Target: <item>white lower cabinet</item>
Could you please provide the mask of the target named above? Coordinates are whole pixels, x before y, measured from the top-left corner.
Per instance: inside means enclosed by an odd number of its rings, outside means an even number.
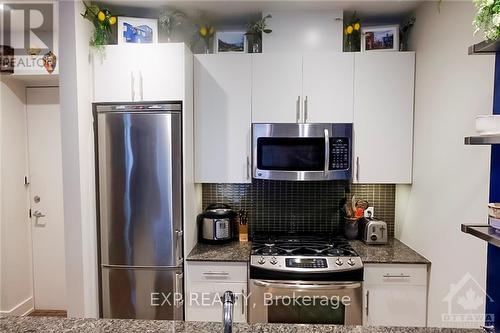
[[[366,264],[363,292],[364,297],[363,302],[363,324],[370,326],[408,326],[425,327],[427,322],[426,318],[427,308],[427,265],[393,264]]]
[[[234,317],[234,322],[247,322],[247,263],[231,262],[188,262],[186,264],[186,288],[185,301],[186,321],[197,321],[222,322],[222,303],[219,298],[223,295],[225,291],[231,291],[235,294]]]

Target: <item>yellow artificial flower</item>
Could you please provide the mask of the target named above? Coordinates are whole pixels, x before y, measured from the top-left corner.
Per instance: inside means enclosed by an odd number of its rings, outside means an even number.
[[[354,30],[356,30],[356,31],[360,29],[360,23],[355,23],[354,26]]]
[[[350,24],[348,27],[347,25],[346,32],[348,34],[352,34],[353,30],[353,28]]]
[[[117,20],[115,16],[111,16],[109,19],[110,26],[111,25],[117,24],[116,23]]]
[[[203,37],[205,37],[207,34],[207,29],[204,25],[203,27],[200,27],[199,32],[199,34]]]
[[[99,11],[98,16],[97,16],[99,21],[101,21],[101,22],[105,20],[106,16],[104,12],[103,11]]]

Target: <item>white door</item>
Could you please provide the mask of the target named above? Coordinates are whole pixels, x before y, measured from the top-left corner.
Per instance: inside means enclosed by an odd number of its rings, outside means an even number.
[[[180,43],[164,43],[162,44],[140,44],[137,53],[137,58],[139,93],[139,100],[148,101],[157,101],[180,100],[184,100],[184,74],[185,70],[184,65],[184,44]]]
[[[316,123],[353,123],[353,91],[354,69],[354,53],[323,53],[321,54],[305,54],[303,58],[303,90],[305,122]]]
[[[355,54],[354,101],[354,130],[355,134],[354,147],[355,164],[354,181],[360,183],[412,183],[412,177],[414,86],[415,52],[368,52]]]
[[[252,57],[252,123],[290,123],[303,121],[302,106],[302,56],[299,54],[254,54]]]
[[[94,102],[128,102],[137,101],[139,97],[139,91],[138,87],[139,83],[138,66],[136,54],[138,45],[111,45],[106,47],[104,57],[97,54],[93,54],[94,88]]]
[[[250,156],[251,107],[251,54],[218,54],[216,55],[196,55],[194,63],[194,103],[195,125],[195,181],[202,183],[251,183]]]
[[[385,286],[379,285],[367,286],[365,290],[365,325],[372,326],[402,326],[421,327],[426,326],[426,286],[409,286],[389,285]]]
[[[27,113],[29,165],[30,197],[33,251],[34,297],[35,309],[48,310],[66,310],[65,279],[64,230],[62,178],[61,137],[59,98],[59,90],[56,86],[45,88],[27,88]]]

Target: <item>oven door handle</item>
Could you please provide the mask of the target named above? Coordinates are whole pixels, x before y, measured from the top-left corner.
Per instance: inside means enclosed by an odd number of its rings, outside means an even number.
[[[324,129],[324,133],[325,147],[324,151],[325,155],[324,168],[324,172],[325,174],[328,173],[329,169],[330,159],[330,150],[329,133],[328,129]]]
[[[258,286],[269,288],[287,289],[291,289],[322,290],[331,290],[354,289],[361,288],[361,283],[359,282],[336,283],[324,284],[308,284],[286,283],[283,282],[277,283],[269,281],[257,280],[253,280],[253,283]]]

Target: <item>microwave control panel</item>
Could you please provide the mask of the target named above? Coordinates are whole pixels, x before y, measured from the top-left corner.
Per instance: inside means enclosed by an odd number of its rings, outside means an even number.
[[[349,160],[350,162],[350,152],[349,145],[350,145],[348,137],[334,137],[330,139],[330,163],[329,170],[345,170],[349,169],[350,165]]]

